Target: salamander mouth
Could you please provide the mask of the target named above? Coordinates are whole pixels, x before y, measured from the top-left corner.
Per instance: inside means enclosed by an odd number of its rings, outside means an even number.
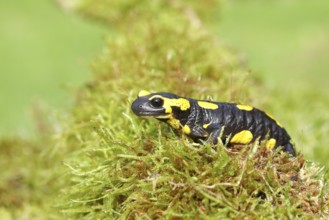
[[[170,114],[166,113],[152,112],[142,111],[134,114],[138,115],[136,116],[143,117],[147,117],[162,118],[169,118],[170,116]]]
[[[139,99],[136,99],[132,104],[131,108],[134,113],[138,116],[141,117],[145,117],[162,118],[169,118],[170,116],[170,114],[166,113],[164,108],[162,107],[155,107],[153,106],[147,101]]]

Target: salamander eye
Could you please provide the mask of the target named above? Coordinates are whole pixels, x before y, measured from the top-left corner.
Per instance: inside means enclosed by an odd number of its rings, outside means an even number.
[[[164,101],[162,100],[164,99],[158,98],[153,98],[151,101],[151,105],[154,107],[162,107]]]

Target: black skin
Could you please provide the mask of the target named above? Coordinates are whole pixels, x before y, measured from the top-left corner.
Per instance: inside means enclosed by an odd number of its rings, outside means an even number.
[[[294,148],[290,142],[291,138],[283,127],[279,126],[277,122],[261,110],[254,108],[248,111],[239,109],[236,104],[219,102],[201,101],[212,103],[219,107],[216,109],[209,109],[198,106],[198,100],[180,97],[174,94],[168,93],[153,93],[139,97],[133,102],[131,107],[133,111],[137,116],[152,117],[156,118],[161,121],[168,122],[169,118],[174,118],[179,120],[182,129],[185,124],[190,128],[190,132],[188,135],[194,142],[206,141],[210,141],[215,145],[217,144],[219,136],[224,144],[237,133],[243,130],[249,130],[253,135],[252,143],[258,139],[263,140],[273,138],[276,140],[275,149],[281,145],[283,151],[287,152],[293,156],[297,155]],[[172,110],[172,113],[166,113],[166,108],[163,107],[164,103],[163,98],[174,99],[182,98],[188,100],[190,104],[189,108],[185,110],[181,110],[180,106],[171,106]],[[207,124],[211,123],[208,127],[204,128],[203,125]],[[157,97],[150,100],[150,97],[159,96]]]

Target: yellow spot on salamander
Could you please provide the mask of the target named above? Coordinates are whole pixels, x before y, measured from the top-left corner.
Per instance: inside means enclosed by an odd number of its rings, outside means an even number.
[[[254,108],[253,107],[248,105],[241,105],[239,104],[235,106],[237,107],[237,108],[241,110],[250,111]]]
[[[234,135],[230,141],[230,143],[241,144],[248,144],[252,141],[253,137],[252,133],[248,130],[244,130]]]
[[[271,115],[267,113],[266,114],[266,115],[276,122],[277,125],[283,128],[283,125],[278,121]]]
[[[275,147],[276,143],[276,139],[272,138],[268,140],[266,144],[266,147],[271,150]]]
[[[213,109],[218,109],[218,105],[210,102],[202,101],[198,101],[198,105],[203,108],[207,109],[211,109],[215,110]]]
[[[175,129],[180,129],[181,127],[180,121],[179,120],[174,118],[171,118],[167,120],[167,123],[172,127]]]
[[[138,97],[141,97],[146,96],[152,93],[150,93],[150,92],[145,90],[141,90],[138,95]]]
[[[165,112],[168,113],[172,113],[172,107],[178,107],[181,109],[179,110],[185,111],[189,109],[190,108],[190,104],[189,100],[188,100],[184,98],[172,99],[165,97],[164,97],[160,95],[155,95],[149,98],[149,100],[152,100],[154,98],[159,98],[163,99],[164,103],[163,104],[164,109],[165,107]]]
[[[158,119],[168,119],[172,118],[172,115],[168,114],[167,115],[163,115],[155,116],[154,117]],[[146,117],[147,117],[147,116],[146,115]]]
[[[211,122],[207,124],[202,125],[204,126],[202,127],[206,129],[211,123]]]
[[[185,111],[190,108],[190,103],[187,99],[181,98],[177,99],[167,99],[168,104],[171,106],[181,107],[179,108],[183,111]]]
[[[189,135],[191,131],[189,126],[188,125],[184,125],[183,130],[184,133],[188,135],[188,133]]]
[[[165,107],[165,113],[172,113],[172,109],[171,106],[162,106]]]

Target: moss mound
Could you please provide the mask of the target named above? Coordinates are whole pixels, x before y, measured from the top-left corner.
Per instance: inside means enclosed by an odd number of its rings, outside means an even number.
[[[8,175],[14,177],[17,172],[13,167],[22,166],[34,154],[41,160],[35,160],[23,180],[42,184],[33,189],[26,189],[28,193],[38,192],[41,197],[23,196],[23,204],[17,205],[8,198],[14,195],[10,182],[2,186],[0,193],[10,193],[1,204],[5,211],[20,210],[22,206],[31,205],[38,207],[43,216],[60,214],[69,219],[179,219],[260,218],[301,218],[324,217],[328,212],[328,188],[323,176],[323,170],[312,163],[305,162],[301,155],[295,158],[289,158],[287,154],[268,152],[264,145],[235,146],[229,149],[222,145],[215,151],[206,145],[196,150],[185,137],[178,137],[165,125],[153,120],[141,120],[131,113],[130,104],[140,89],[159,91],[169,91],[187,97],[252,102],[249,94],[255,94],[260,90],[258,81],[250,76],[236,54],[221,45],[207,30],[203,22],[207,21],[218,6],[216,0],[198,1],[161,0],[147,1],[82,0],[76,10],[88,17],[101,21],[117,31],[108,40],[103,53],[93,64],[93,80],[79,90],[70,119],[65,121],[60,133],[54,140],[47,139],[30,145],[26,142],[4,142],[0,147],[4,151],[10,148],[15,152],[4,157],[7,164],[14,156],[22,157],[22,162],[12,162],[12,169]],[[28,151],[27,156],[20,150],[25,147]],[[42,194],[45,190],[50,193],[46,196]],[[39,174],[33,176],[32,171]],[[63,160],[65,166],[60,166]]]
[[[180,219],[203,218],[265,217],[322,216],[327,206],[326,189],[318,168],[308,168],[301,156],[291,159],[284,155],[273,155],[261,146],[237,147],[227,152],[223,146],[216,152],[212,152],[207,146],[199,150],[191,147],[187,140],[175,136],[166,126],[152,120],[143,121],[131,115],[130,104],[140,88],[156,91],[169,91],[185,96],[205,99],[204,94],[212,94],[214,99],[249,100],[249,93],[255,93],[259,88],[255,79],[248,78],[248,86],[241,90],[245,82],[247,72],[236,55],[221,45],[205,28],[195,8],[202,10],[192,1],[187,4],[181,1],[142,1],[138,3],[131,1],[123,1],[116,3],[109,1],[85,1],[80,9],[83,14],[99,19],[118,30],[117,35],[108,41],[105,53],[94,63],[94,81],[80,93],[80,102],[74,116],[81,126],[76,132],[82,139],[83,153],[69,163],[72,173],[72,188],[68,189],[63,211],[66,215],[105,218],[137,219],[176,218]],[[204,5],[214,7],[215,2],[210,1]]]
[[[217,152],[212,150],[210,146],[205,146],[200,149],[196,149],[184,139],[178,139],[171,133],[162,128],[154,129],[145,124],[138,125],[133,119],[131,126],[137,130],[131,133],[129,142],[126,137],[118,137],[106,128],[95,125],[94,130],[100,142],[97,148],[90,148],[86,153],[83,165],[81,162],[69,165],[72,173],[72,186],[67,193],[66,201],[63,205],[64,213],[68,216],[103,219],[195,219],[242,218],[247,217],[253,219],[261,215],[264,218],[286,218],[323,216],[325,207],[328,207],[327,188],[323,183],[321,170],[312,164],[306,165],[301,155],[292,159],[286,154],[277,153],[276,155],[266,149],[265,145],[236,146],[230,150],[221,145]]]

